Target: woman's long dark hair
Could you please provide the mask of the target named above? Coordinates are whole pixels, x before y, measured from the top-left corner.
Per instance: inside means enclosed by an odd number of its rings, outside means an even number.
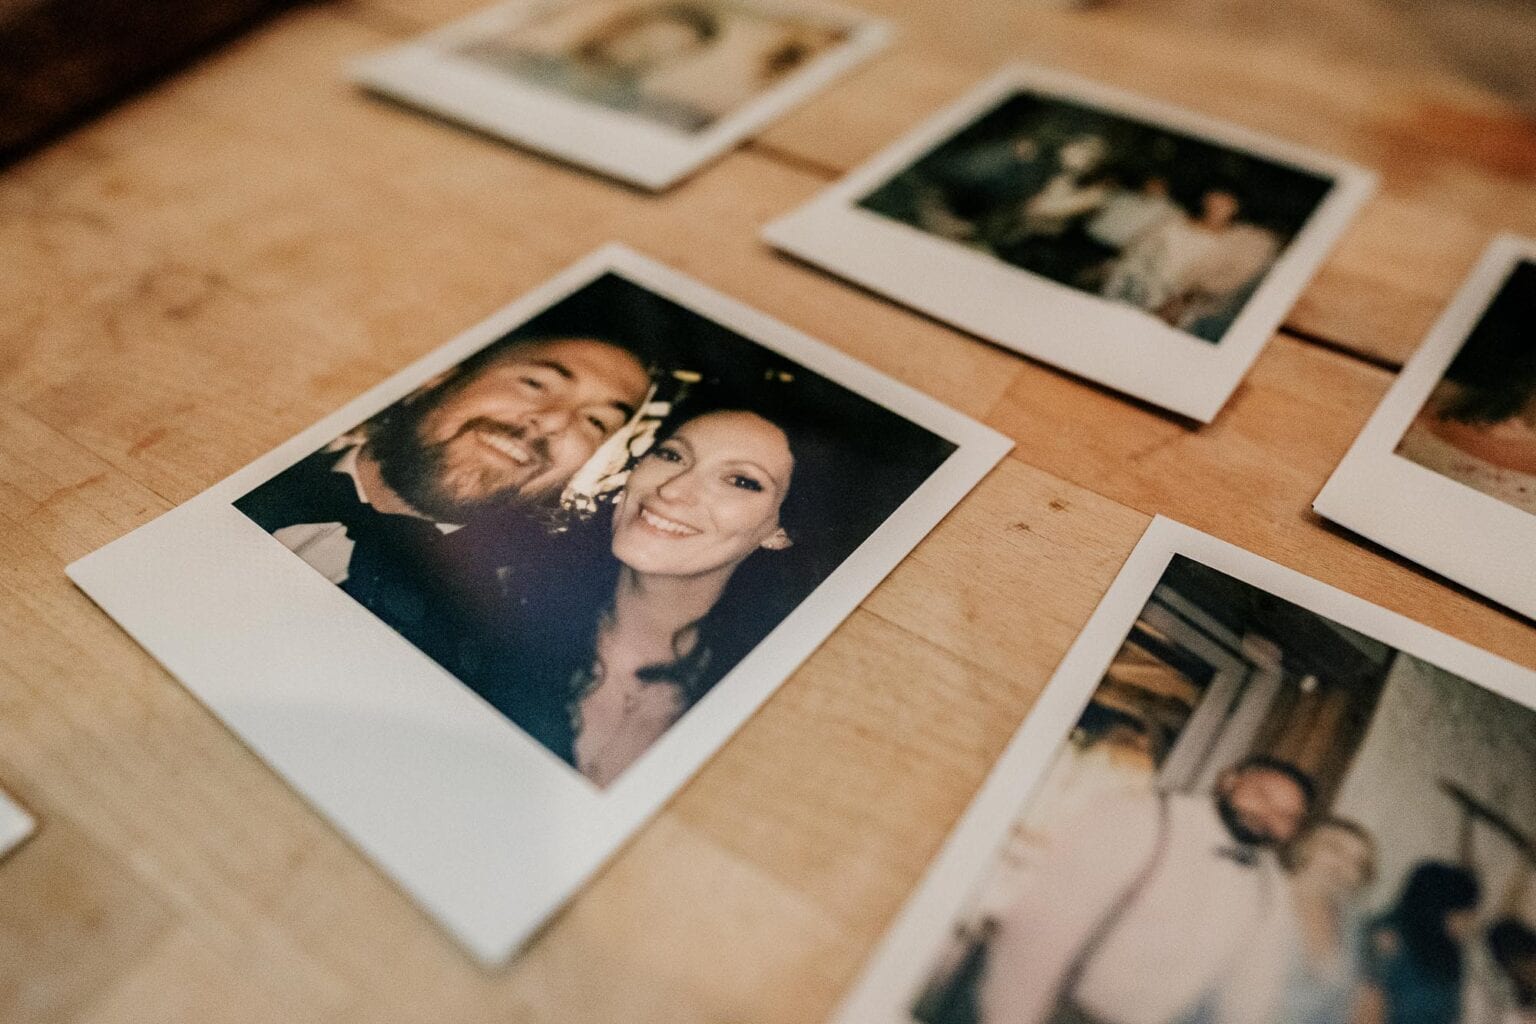
[[[1480,899],[1480,887],[1475,875],[1464,867],[1440,862],[1425,862],[1416,866],[1407,877],[1396,903],[1382,921],[1400,937],[1406,954],[1427,973],[1443,980],[1460,982],[1463,971],[1463,957],[1459,942],[1447,931],[1446,918],[1453,912],[1475,909]]]
[[[1516,265],[1446,371],[1445,378],[1461,386],[1463,392],[1440,412],[1445,418],[1474,425],[1498,423],[1520,413],[1536,394],[1536,305],[1536,262],[1524,261]]]
[[[639,676],[644,680],[667,681],[682,686],[686,703],[691,705],[718,679],[738,663],[822,581],[841,559],[836,526],[829,510],[836,488],[835,460],[829,441],[779,410],[745,409],[784,430],[793,460],[792,480],[779,508],[779,524],[792,543],[786,550],[756,549],[736,568],[712,609],[692,626],[698,639],[672,663],[645,667]],[[716,407],[690,410],[690,416],[658,435],[657,444],[662,443],[686,422],[715,411],[735,411],[727,404]]]

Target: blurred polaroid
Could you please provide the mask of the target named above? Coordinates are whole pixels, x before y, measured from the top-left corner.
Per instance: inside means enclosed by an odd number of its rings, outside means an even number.
[[[1371,174],[1340,160],[1075,77],[1034,67],[1015,66],[988,81],[798,210],[766,228],[765,239],[785,251],[966,331],[1195,420],[1208,422],[1216,415],[1374,186]]]
[[[4,859],[32,835],[36,828],[36,820],[6,793],[0,789],[0,860]]]
[[[516,0],[484,11],[413,42],[363,60],[353,68],[353,79],[367,88],[491,134],[645,188],[663,189],[730,149],[884,46],[889,27],[873,18],[833,7],[766,0]]]
[[[1525,1022],[1536,1002],[1536,729],[1536,674],[1175,522],[1159,518],[1149,528],[835,1019],[848,1024],[1332,1024]]]
[[[230,478],[69,568],[69,576],[290,783],[485,962],[503,961],[683,784],[1011,447],[1007,439],[850,358],[624,248],[603,249]]]
[[[1494,242],[1416,354],[1410,360],[1313,505],[1318,513],[1528,617],[1536,620],[1536,240],[1504,236]]]

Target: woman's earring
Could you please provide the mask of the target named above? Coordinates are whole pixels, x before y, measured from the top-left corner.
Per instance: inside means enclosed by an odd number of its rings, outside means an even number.
[[[792,546],[793,542],[781,526],[760,544],[762,548],[775,551],[784,550]]]

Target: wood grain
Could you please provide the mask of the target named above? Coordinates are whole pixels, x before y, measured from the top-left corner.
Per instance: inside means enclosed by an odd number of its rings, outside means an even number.
[[[1200,430],[924,319],[766,250],[756,231],[966,82],[1001,50],[913,4],[884,3],[934,39],[885,60],[669,194],[652,198],[359,95],[338,79],[339,66],[410,31],[411,9],[359,2],[295,12],[0,176],[0,305],[0,657],[0,783],[20,793],[44,823],[37,840],[0,865],[0,938],[31,955],[0,963],[0,1018],[23,1021],[306,1021],[801,1022],[821,1019],[847,986],[1155,512],[1171,515],[1526,664],[1536,665],[1533,626],[1319,523],[1307,505],[1391,379],[1380,365],[1451,290],[1496,207],[1522,151],[1452,153],[1443,139],[1381,199],[1297,311],[1298,322],[1338,347],[1282,333],[1214,425]],[[61,566],[202,490],[601,243],[628,243],[1010,433],[1019,446],[508,969],[483,972],[63,577]],[[1033,53],[1130,81],[1275,128],[1403,151],[1419,92],[1398,95],[1395,143],[1383,142],[1384,71],[1319,70],[1287,49],[1220,67],[1186,85],[1139,67],[1172,38],[1108,15],[1008,14]],[[1434,75],[1419,87],[1485,117],[1502,117],[1480,91]],[[1290,109],[1300,88],[1318,105]]]

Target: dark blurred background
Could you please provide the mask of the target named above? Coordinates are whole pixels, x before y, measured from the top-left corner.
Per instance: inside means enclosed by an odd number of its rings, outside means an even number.
[[[295,0],[0,0],[0,167],[132,91],[144,87],[281,8],[294,5]]]

